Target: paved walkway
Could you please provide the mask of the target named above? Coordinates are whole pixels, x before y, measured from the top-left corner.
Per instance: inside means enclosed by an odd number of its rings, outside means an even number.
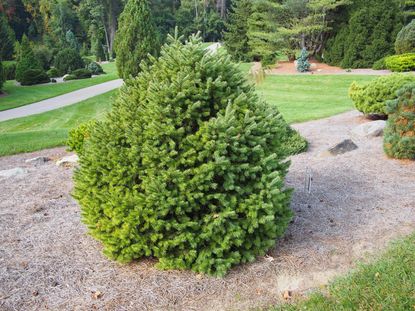
[[[74,104],[75,104],[98,95],[105,93],[118,88],[123,85],[123,79],[118,79],[82,89],[69,93],[24,106],[0,112],[0,122],[27,116],[38,114]]]

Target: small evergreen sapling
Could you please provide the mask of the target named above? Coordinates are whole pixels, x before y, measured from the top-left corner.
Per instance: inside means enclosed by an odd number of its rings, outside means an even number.
[[[96,124],[87,141],[77,139],[76,148],[80,149],[80,168],[75,174],[75,197],[81,205],[83,220],[92,235],[103,243],[105,255],[122,262],[127,262],[147,256],[152,256],[159,259],[158,267],[165,269],[186,269],[214,275],[224,275],[233,265],[252,261],[275,245],[276,239],[283,234],[292,216],[289,205],[292,192],[284,187],[284,179],[288,168],[286,144],[293,133],[275,106],[263,103],[238,67],[226,53],[211,54],[204,50],[199,38],[191,37],[189,42],[183,44],[181,39],[169,37],[170,44],[163,47],[159,60],[150,56],[149,63],[141,63],[141,71],[136,78],[127,81],[111,111],[105,120]]]
[[[304,47],[301,52],[300,56],[297,60],[297,68],[296,68],[298,72],[307,72],[309,71],[311,66],[308,60],[309,55],[306,49]]]
[[[389,117],[385,131],[384,138],[384,149],[386,154],[390,157],[400,159],[408,159],[415,160],[415,83],[413,83],[405,86],[397,92],[398,99],[389,101],[387,105],[387,110]]]

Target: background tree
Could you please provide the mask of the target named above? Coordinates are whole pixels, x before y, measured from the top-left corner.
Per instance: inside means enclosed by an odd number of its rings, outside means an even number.
[[[395,50],[397,54],[401,54],[415,52],[415,20],[412,20],[412,22],[402,28],[402,30],[398,33],[397,38],[395,42]]]
[[[409,24],[415,17],[415,0],[402,0],[401,3],[402,8],[405,22],[405,24]]]
[[[2,93],[3,85],[5,81],[5,76],[3,72],[3,66],[0,58],[0,94]]]
[[[29,40],[26,35],[24,35],[20,46],[20,50],[19,57],[16,68],[16,80],[20,82],[24,77],[25,72],[29,70],[35,70],[39,69],[42,70],[42,68],[35,56],[30,44]]]
[[[248,34],[248,25],[247,21],[252,13],[252,0],[233,0],[233,5],[229,14],[227,23],[226,24],[226,30],[224,33],[224,42],[229,54],[231,54],[235,60],[240,61],[250,61],[250,57],[251,51],[250,47],[248,43],[249,39]]]
[[[116,41],[116,52],[117,56],[116,61],[118,72],[121,78],[127,79],[131,76],[136,76],[140,70],[140,62],[148,58],[148,54],[156,55],[160,47],[157,31],[152,15],[149,4],[147,0],[129,0],[126,5],[120,17]]]
[[[0,60],[10,60],[13,58],[15,37],[14,33],[11,27],[9,26],[8,21],[4,14],[0,12]]]

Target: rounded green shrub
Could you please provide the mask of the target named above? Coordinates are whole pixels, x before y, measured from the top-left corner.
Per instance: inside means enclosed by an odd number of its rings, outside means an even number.
[[[385,61],[385,58],[382,58],[380,59],[373,64],[372,69],[375,70],[385,70],[387,69]]]
[[[84,144],[89,138],[94,127],[96,126],[97,122],[96,120],[91,120],[91,121],[84,123],[83,123],[77,127],[70,130],[68,135],[68,139],[66,144],[68,147],[68,151],[74,151],[79,154],[81,154],[83,149]]]
[[[99,64],[95,62],[91,62],[87,67],[88,70],[94,75],[99,75],[104,73],[103,69]]]
[[[29,69],[24,72],[21,79],[21,85],[26,86],[50,82],[50,79],[46,73],[43,69]]]
[[[395,44],[395,50],[397,54],[403,54],[408,53],[415,52],[415,20],[412,20],[412,22],[402,28],[402,30],[398,33],[397,38]]]
[[[54,67],[50,68],[47,72],[47,76],[48,74],[49,78],[55,78],[59,77],[59,71]]]
[[[406,72],[415,70],[415,53],[407,53],[409,54],[405,54],[390,56],[386,58],[385,57],[385,62],[386,68],[394,72]]]
[[[399,159],[408,159],[415,160],[415,83],[404,86],[404,87],[397,92],[398,98],[392,101],[388,101],[387,110],[389,117],[384,135],[384,149],[386,154],[391,157]]]
[[[14,80],[16,77],[16,65],[17,65],[16,61],[4,61],[3,64],[3,75],[6,81],[7,80]]]
[[[75,70],[78,69],[84,68],[84,63],[81,56],[80,55],[77,51],[73,49],[68,48],[59,52],[56,56],[54,62],[54,66],[58,71],[60,76],[70,73]]]
[[[283,186],[288,167],[286,146],[291,130],[275,106],[262,102],[245,76],[225,53],[212,54],[205,51],[199,39],[193,37],[184,45],[180,39],[169,38],[169,44],[164,46],[159,59],[151,57],[148,63],[142,63],[142,69],[136,78],[127,81],[107,118],[96,125],[80,154],[80,168],[76,171],[74,196],[81,205],[83,220],[92,235],[104,244],[104,254],[123,263],[149,256],[159,259],[157,267],[164,269],[186,269],[214,275],[224,275],[233,265],[252,261],[275,245],[276,239],[282,236],[293,214],[289,207],[291,192]]]
[[[64,80],[67,81],[72,80],[87,79],[92,77],[92,72],[87,69],[81,68],[83,69],[78,69],[73,71],[68,75],[64,77]]]
[[[396,91],[400,89],[402,86],[415,81],[415,77],[411,75],[399,74],[392,74],[394,75],[382,76],[364,85],[359,85],[355,82],[352,83],[349,90],[349,95],[353,102],[357,110],[367,115],[386,115],[386,102],[396,98]]]

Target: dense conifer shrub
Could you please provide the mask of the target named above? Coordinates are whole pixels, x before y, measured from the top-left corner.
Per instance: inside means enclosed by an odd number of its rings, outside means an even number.
[[[51,78],[55,78],[59,77],[59,71],[54,67],[50,68],[47,72],[47,73],[50,79]]]
[[[359,85],[355,82],[353,82],[349,90],[349,95],[357,109],[367,115],[375,114],[376,115],[386,115],[386,102],[396,98],[396,92],[405,85],[412,82],[415,82],[415,77],[411,75],[395,74],[394,75],[384,76],[378,78],[364,85]]]
[[[348,21],[337,27],[338,31],[336,35],[329,39],[326,45],[326,50],[324,54],[325,60],[330,64],[340,66],[344,68],[371,68],[376,61],[388,55],[394,55],[394,43],[397,35],[402,26],[402,13],[399,0],[354,0],[345,13]]]
[[[83,60],[81,56],[77,51],[73,49],[68,48],[59,52],[56,56],[54,62],[54,66],[58,71],[61,76],[68,74],[75,70],[79,69],[84,68],[84,64]]]
[[[415,84],[413,83],[403,87],[403,88],[399,90],[397,94],[398,98],[392,101],[388,101],[387,110],[389,117],[384,136],[384,149],[387,155],[394,158],[415,160]]]
[[[87,79],[92,77],[92,73],[88,69],[82,68],[80,69],[78,69],[71,72],[71,74],[67,75],[64,79],[65,81],[83,79]]]
[[[411,23],[402,28],[402,30],[398,33],[397,38],[395,44],[395,50],[397,54],[402,54],[415,52],[415,21],[414,19]]]
[[[92,62],[88,64],[87,69],[94,75],[99,75],[104,73],[103,69],[99,64],[95,62]]]
[[[85,143],[89,138],[94,127],[96,126],[97,122],[96,120],[92,120],[90,121],[82,124],[75,128],[70,130],[68,134],[68,139],[66,145],[68,146],[68,150],[70,151],[74,151],[79,154],[81,154]]]
[[[16,61],[4,61],[2,62],[3,66],[3,75],[6,81],[7,80],[14,80],[16,77],[16,68],[17,64]]]
[[[294,134],[275,106],[268,105],[257,96],[253,86],[248,83],[245,76],[225,53],[212,54],[205,51],[199,40],[193,37],[184,45],[177,39],[169,38],[170,44],[163,47],[160,58],[141,64],[141,71],[135,79],[127,80],[112,110],[104,121],[96,124],[86,143],[81,142],[80,167],[75,174],[75,197],[81,205],[83,220],[92,235],[104,244],[106,255],[121,262],[126,262],[146,256],[152,256],[159,259],[158,267],[165,269],[186,269],[216,275],[223,275],[234,265],[254,260],[256,256],[264,254],[284,232],[292,216],[289,206],[291,191],[284,188],[284,180],[289,164],[286,160],[289,150],[286,146]]]
[[[309,71],[311,66],[308,60],[309,55],[306,49],[304,47],[301,52],[300,56],[297,60],[297,68],[296,66],[297,71],[301,72],[305,72]]]
[[[385,64],[386,68],[394,72],[406,72],[415,70],[415,53],[407,53],[409,54],[405,54],[390,56],[386,58],[385,59]]]

